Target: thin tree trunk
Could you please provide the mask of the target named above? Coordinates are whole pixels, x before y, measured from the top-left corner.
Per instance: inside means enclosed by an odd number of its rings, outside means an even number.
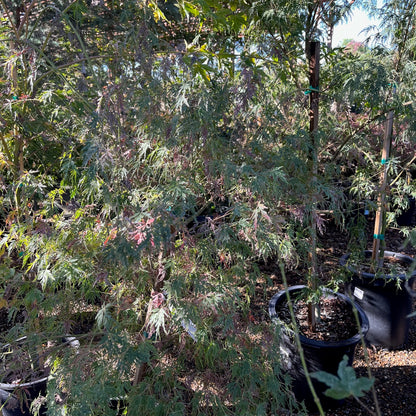
[[[318,170],[317,134],[319,117],[319,71],[320,49],[320,43],[316,41],[310,43],[308,48],[309,52],[309,78],[310,84],[309,88],[310,104],[309,118],[310,120],[310,149],[309,154],[311,165],[311,194],[312,208],[310,214],[310,250],[309,254],[310,260],[310,288],[315,291],[318,285],[318,269],[316,252],[317,248],[317,204],[316,189]],[[308,313],[311,328],[314,332],[316,328],[316,319],[319,314],[317,305],[311,302]]]

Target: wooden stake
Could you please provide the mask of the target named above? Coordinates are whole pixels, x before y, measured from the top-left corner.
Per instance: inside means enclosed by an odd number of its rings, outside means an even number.
[[[394,111],[390,110],[387,117],[384,135],[382,155],[382,170],[380,178],[380,186],[377,201],[377,209],[374,230],[374,235],[372,255],[372,263],[374,267],[374,272],[378,269],[383,267],[384,253],[385,241],[384,243],[385,224],[386,202],[386,193],[388,182],[388,162],[390,155],[392,137],[393,127]],[[394,94],[395,89],[393,91]]]

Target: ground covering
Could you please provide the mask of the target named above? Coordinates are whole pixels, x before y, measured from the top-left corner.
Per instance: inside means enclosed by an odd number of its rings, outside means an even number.
[[[416,382],[416,320],[411,319],[408,343],[397,350],[390,350],[380,347],[369,346],[367,350],[369,355],[371,373],[375,380],[375,385],[380,406],[383,416],[416,415],[416,392],[412,387]],[[343,231],[329,222],[320,237],[321,248],[319,252],[319,259],[322,266],[321,270],[323,275],[337,269],[339,257],[346,252],[348,239]],[[404,247],[405,239],[400,232],[400,228],[393,228],[387,231],[388,250],[412,256],[416,256],[416,249],[408,245]],[[326,412],[327,416],[366,415],[370,414],[363,407],[351,398],[346,400],[341,407]],[[273,285],[269,286],[267,290],[269,299],[277,291],[284,288],[278,269],[274,270],[273,264],[266,265],[266,270],[272,277]],[[357,346],[354,363],[358,376],[367,377],[368,373],[362,346]],[[304,274],[300,269],[288,273],[289,285],[304,284]],[[256,319],[267,320],[267,305],[262,303],[256,310]],[[374,410],[374,402],[370,392],[362,400],[370,409]],[[371,228],[372,224],[371,220],[367,226],[368,244],[367,248],[371,250],[372,238]],[[259,298],[263,290],[259,287]]]

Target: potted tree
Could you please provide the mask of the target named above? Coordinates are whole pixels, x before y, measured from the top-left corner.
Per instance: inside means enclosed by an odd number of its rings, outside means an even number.
[[[370,323],[370,328],[366,336],[367,340],[372,344],[386,347],[391,349],[400,347],[407,342],[409,327],[409,315],[412,310],[413,298],[415,294],[413,286],[416,276],[415,263],[412,257],[391,251],[386,251],[385,233],[386,229],[386,204],[388,188],[388,164],[392,140],[394,112],[390,110],[387,116],[385,127],[381,162],[382,166],[377,201],[377,208],[374,226],[373,249],[364,251],[364,266],[359,266],[350,254],[345,254],[340,261],[343,266],[347,266],[351,273],[351,278],[347,286],[348,291],[356,303],[361,306],[366,313]],[[392,87],[394,93],[396,87]],[[366,260],[371,260],[369,264]]]
[[[309,374],[322,371],[336,375],[339,364],[345,355],[348,357],[348,365],[352,366],[355,348],[368,329],[368,321],[365,314],[360,307],[355,306],[348,297],[340,293],[324,290],[320,303],[322,314],[319,318],[323,321],[320,325],[325,325],[327,330],[332,331],[336,325],[338,332],[332,332],[331,337],[319,339],[311,335],[306,326],[303,327],[304,332],[298,334],[298,346],[294,340],[296,335],[292,329],[281,328],[281,344],[280,348],[285,364],[286,370],[293,380],[292,388],[297,401],[304,401],[307,408],[316,408],[317,396],[321,402],[318,406],[330,407],[337,406],[340,402],[324,395],[327,385],[319,381],[311,381]],[[282,322],[289,309],[288,304],[293,301],[297,310],[301,310],[299,298],[305,290],[306,286],[293,286],[274,295],[269,304],[269,313],[273,321]],[[359,328],[353,314],[356,309],[359,322]],[[337,319],[333,320],[329,317],[335,313],[338,313]]]
[[[368,342],[388,348],[397,348],[406,343],[408,328],[408,316],[411,310],[413,292],[412,288],[414,279],[414,263],[412,258],[392,251],[386,251],[385,234],[391,219],[386,214],[387,209],[386,204],[390,196],[396,194],[398,198],[393,198],[393,204],[399,203],[402,208],[407,204],[406,200],[415,193],[411,172],[414,165],[414,125],[415,113],[414,100],[408,95],[415,80],[407,72],[408,62],[414,62],[411,41],[414,37],[413,16],[414,9],[405,4],[395,4],[396,13],[388,13],[385,8],[373,9],[373,13],[380,19],[380,34],[375,37],[379,39],[387,34],[389,38],[388,45],[384,50],[384,59],[373,49],[380,64],[378,73],[384,72],[384,76],[375,78],[373,84],[368,78],[366,84],[375,86],[366,98],[360,92],[365,89],[365,85],[359,85],[354,81],[355,96],[360,98],[360,103],[365,103],[369,112],[368,122],[374,126],[373,121],[386,116],[381,165],[378,160],[375,165],[378,173],[381,167],[380,185],[376,187],[377,195],[377,212],[375,221],[373,245],[372,249],[364,252],[361,247],[356,259],[353,254],[343,256],[340,262],[349,268],[351,276],[348,286],[351,292],[352,298],[366,310],[370,321],[370,330],[367,335]],[[368,153],[363,159],[366,165],[374,156],[379,157],[379,145],[376,150]],[[397,179],[407,170],[409,182]],[[367,145],[371,142],[371,136],[367,135],[364,140]],[[391,157],[390,152],[393,143],[396,154]],[[393,99],[387,99],[386,90],[390,92]],[[397,121],[393,131],[393,116]],[[373,169],[367,169],[368,173],[374,175]],[[396,175],[396,179],[390,180],[392,173]],[[397,221],[399,226],[403,223],[400,217]],[[356,80],[364,78],[361,73]],[[378,97],[379,102],[371,97]],[[359,265],[362,260],[364,265]]]
[[[309,76],[310,86],[307,92],[310,99],[310,123],[309,136],[310,142],[307,157],[309,164],[309,222],[308,255],[310,270],[307,285],[287,287],[285,282],[286,289],[274,295],[269,304],[269,314],[273,321],[278,322],[281,333],[281,348],[287,371],[293,379],[293,391],[297,399],[304,402],[308,408],[318,408],[322,415],[322,406],[330,407],[340,403],[323,395],[327,388],[323,383],[310,379],[310,373],[324,371],[335,375],[345,354],[348,358],[348,366],[352,365],[355,348],[368,329],[368,321],[364,312],[345,296],[323,288],[319,281],[317,260],[318,198],[318,155],[319,73],[320,43],[315,41],[307,43],[307,54],[309,61]],[[294,326],[289,329],[282,323],[291,320]],[[298,329],[302,313],[305,317],[305,324]],[[348,327],[347,331],[339,330],[343,323]],[[329,316],[334,313],[338,316],[334,321]],[[322,335],[323,327],[326,334],[331,333],[328,337]],[[285,280],[284,266],[280,268]],[[310,295],[305,302],[305,293]],[[334,326],[330,328],[331,320]],[[332,333],[333,328],[338,329]]]

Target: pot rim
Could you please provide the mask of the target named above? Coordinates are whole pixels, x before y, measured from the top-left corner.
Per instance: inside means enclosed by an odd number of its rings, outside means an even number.
[[[373,273],[368,272],[358,271],[354,265],[346,264],[352,253],[346,253],[340,258],[339,262],[341,266],[345,266],[348,270],[362,278],[369,279],[392,280],[398,280],[405,281],[416,278],[416,268],[408,277],[406,273],[403,273],[397,275],[387,274],[381,274],[377,275]],[[416,263],[416,259],[410,256],[403,254],[395,252],[389,251],[384,251],[384,258],[395,258],[403,261],[408,263],[411,267],[412,263]],[[365,250],[364,253],[366,257],[370,257],[373,251],[369,250]]]
[[[49,375],[28,382],[20,383],[6,383],[0,382],[0,389],[8,392],[12,392],[17,389],[27,388],[42,384],[47,382],[49,378]],[[79,341],[74,337],[70,335],[62,336],[62,343],[65,344],[75,349],[79,349]],[[17,342],[25,340],[28,336],[22,336],[14,341]],[[0,348],[4,349],[6,348],[11,344],[5,344]]]
[[[15,384],[9,383],[1,383],[0,381],[0,389],[8,392],[12,392],[16,390],[17,389],[27,388],[35,386],[39,384],[45,383],[48,381],[49,377],[47,376],[42,378],[34,380],[30,382],[20,383]]]
[[[333,341],[326,341],[310,339],[301,333],[299,335],[301,343],[313,348],[335,348],[344,347],[356,344],[365,336],[369,329],[369,321],[363,309],[351,299],[347,296],[339,292],[335,292],[325,287],[323,291],[329,295],[333,295],[340,298],[357,310],[360,320],[360,330],[353,336],[345,340]],[[276,310],[277,303],[284,297],[286,302],[286,290],[284,289],[273,295],[269,303],[269,315],[272,320],[279,319]],[[304,285],[297,285],[286,288],[290,292],[294,292],[302,290],[307,287]]]

